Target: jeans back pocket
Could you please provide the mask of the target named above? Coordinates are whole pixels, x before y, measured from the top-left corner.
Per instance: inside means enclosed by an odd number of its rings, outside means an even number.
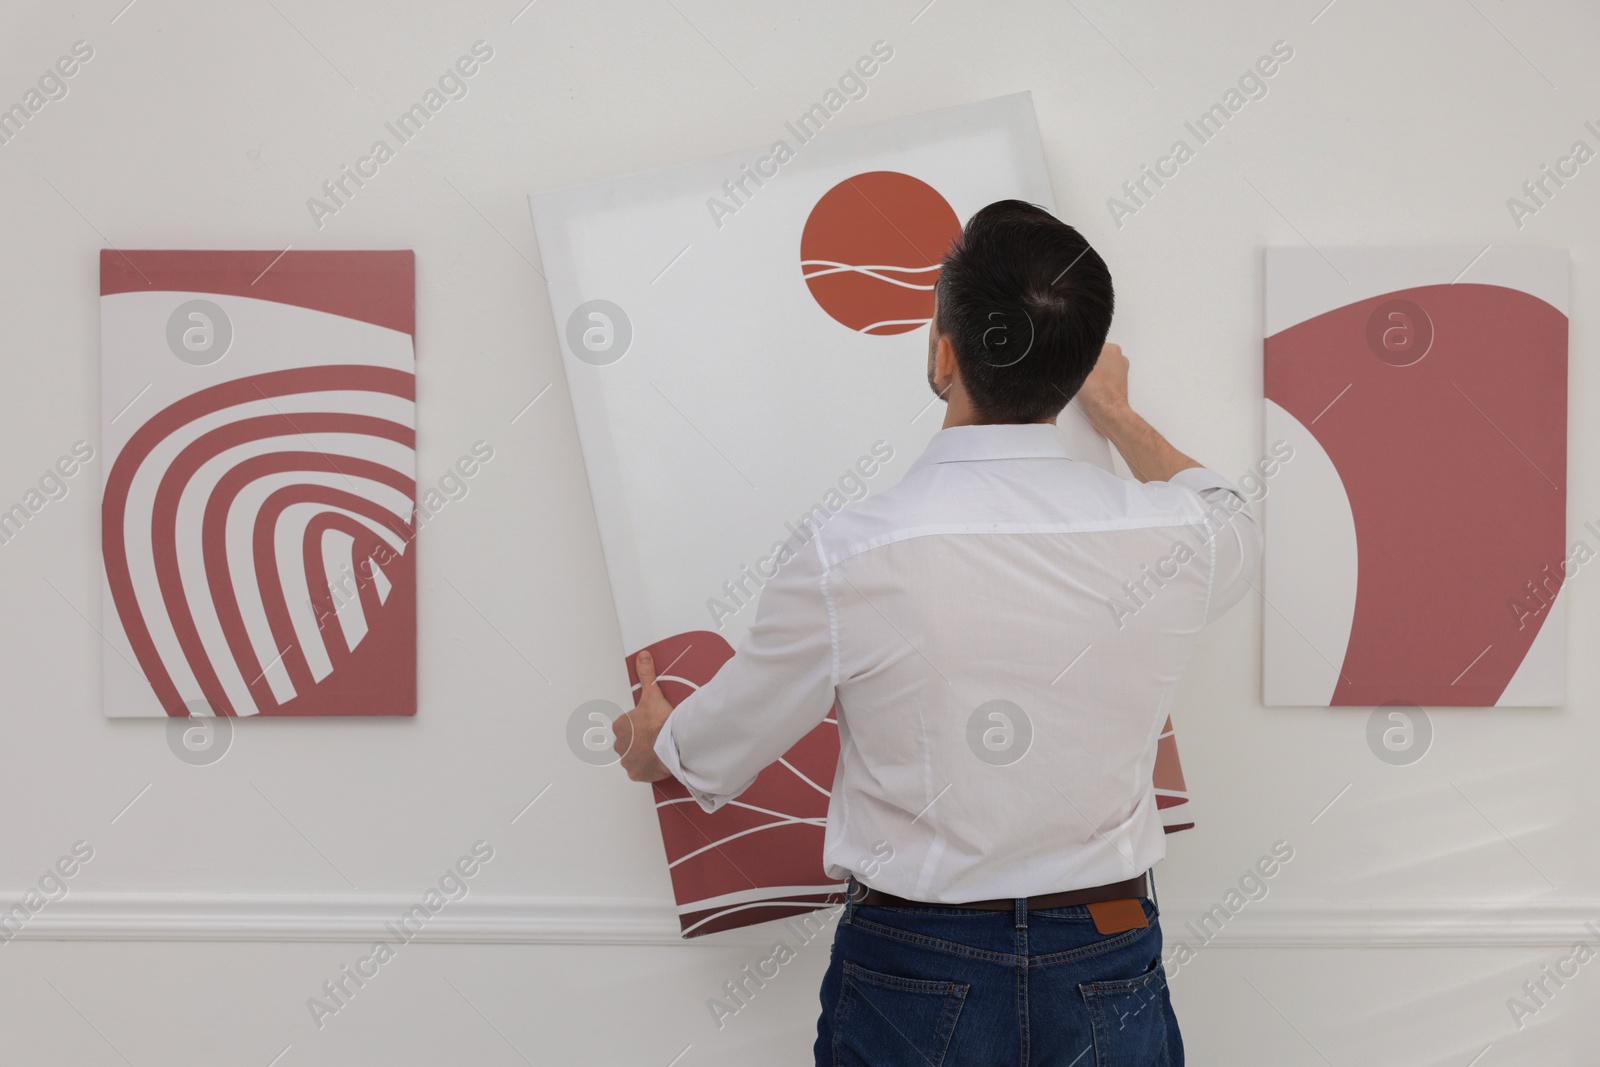
[[[1133,979],[1085,983],[1078,986],[1090,1016],[1096,1053],[1095,1067],[1163,1067],[1169,1062],[1164,998],[1166,994],[1164,972],[1158,959],[1147,972]]]
[[[842,989],[834,1017],[834,1067],[941,1067],[969,988],[967,983],[904,978],[867,970],[847,960],[842,965]]]

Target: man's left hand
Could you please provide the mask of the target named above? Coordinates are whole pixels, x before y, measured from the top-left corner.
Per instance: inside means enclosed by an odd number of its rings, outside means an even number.
[[[655,754],[654,747],[659,732],[673,709],[659,688],[652,655],[649,651],[641,651],[635,659],[641,687],[638,703],[633,710],[617,718],[612,725],[615,736],[614,748],[621,756],[621,763],[631,780],[652,782],[671,777],[670,771]]]

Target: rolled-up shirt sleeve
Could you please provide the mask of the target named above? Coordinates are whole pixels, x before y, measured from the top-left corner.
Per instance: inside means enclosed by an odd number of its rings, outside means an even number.
[[[1231,482],[1208,468],[1196,467],[1178,472],[1169,479],[1170,483],[1189,489],[1201,498],[1207,513],[1207,530],[1214,561],[1204,623],[1210,623],[1227,611],[1252,589],[1261,561],[1263,546],[1262,532],[1243,495]]]
[[[712,812],[748,788],[762,769],[776,760],[827,715],[835,700],[836,670],[835,644],[826,576],[815,537],[786,562],[763,588],[750,631],[737,652],[709,682],[679,704],[668,717],[656,740],[655,753],[705,810]]]

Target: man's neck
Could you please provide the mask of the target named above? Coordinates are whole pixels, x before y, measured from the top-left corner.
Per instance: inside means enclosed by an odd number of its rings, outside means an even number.
[[[981,417],[971,409],[970,405],[963,404],[959,406],[953,401],[948,405],[946,415],[941,428],[946,429],[959,426],[994,425],[1018,425],[1015,423],[998,423]],[[1051,416],[1032,424],[1045,424],[1054,425],[1057,421],[1057,416]]]

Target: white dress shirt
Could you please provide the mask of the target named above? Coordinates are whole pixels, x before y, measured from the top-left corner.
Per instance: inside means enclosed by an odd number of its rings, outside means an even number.
[[[1143,873],[1166,853],[1152,782],[1157,741],[1197,633],[1249,591],[1261,552],[1260,530],[1231,483],[1205,468],[1189,468],[1165,482],[1139,484],[1069,457],[1053,424],[943,428],[898,484],[801,532],[805,539],[764,589],[751,630],[734,659],[671,713],[654,746],[659,757],[708,812],[740,794],[757,774],[821,721],[837,698],[841,751],[829,807],[823,860],[829,873],[915,900],[950,903],[1039,894],[1107,884]]]

